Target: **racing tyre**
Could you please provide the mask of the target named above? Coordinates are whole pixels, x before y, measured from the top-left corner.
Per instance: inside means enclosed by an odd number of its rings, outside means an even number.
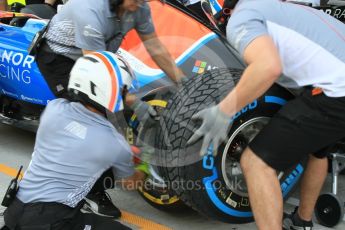
[[[147,178],[143,186],[138,189],[139,194],[143,197],[144,200],[152,206],[160,210],[170,212],[177,212],[189,210],[189,207],[184,204],[169,187],[167,187],[165,182],[159,174],[156,165],[151,165],[150,168],[151,176]],[[144,125],[139,122],[135,114],[130,114],[127,122],[128,126],[126,129],[126,137],[128,142],[132,145],[140,145],[140,142],[144,142],[150,146],[154,146],[155,142],[154,141],[157,129],[155,128],[148,128]],[[155,97],[146,97],[144,100],[154,107],[158,114],[161,114],[167,104],[166,97],[170,95],[164,92],[164,96],[159,95],[155,95]]]
[[[340,198],[335,195],[331,193],[327,193],[319,196],[315,207],[315,215],[319,223],[324,226],[329,227],[331,228],[335,226],[343,219],[344,215],[344,203]]]
[[[225,222],[236,223],[244,223],[253,221],[253,215],[251,211],[247,189],[239,163],[241,155],[247,145],[286,101],[294,97],[284,88],[275,85],[262,96],[245,107],[232,118],[233,124],[228,134],[229,139],[220,145],[215,156],[211,153],[201,157],[198,152],[201,145],[201,141],[191,146],[186,146],[186,143],[196,129],[201,126],[201,121],[195,121],[190,118],[197,112],[211,105],[219,103],[229,92],[238,81],[242,71],[230,69],[216,69],[195,77],[184,83],[182,88],[174,95],[170,99],[167,106],[162,115],[160,121],[161,130],[156,137],[156,145],[158,149],[158,155],[161,166],[160,173],[170,184],[179,198],[203,215]],[[304,164],[297,164],[289,170],[277,174],[281,182],[282,192],[286,198],[304,171]]]

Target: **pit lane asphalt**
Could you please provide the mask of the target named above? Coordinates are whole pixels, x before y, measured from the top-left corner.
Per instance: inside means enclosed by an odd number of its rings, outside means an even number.
[[[190,230],[211,229],[223,229],[244,230],[256,229],[255,224],[253,223],[240,225],[228,224],[208,219],[191,210],[190,211],[175,213],[168,213],[155,209],[144,201],[136,191],[131,192],[118,190],[114,191],[108,191],[114,203],[123,211],[123,216],[120,221],[134,229],[145,229],[143,230],[153,229],[157,230],[162,229],[186,229]],[[22,164],[26,170],[30,160],[35,138],[35,134],[6,125],[0,124],[0,200],[2,198],[12,177],[11,176]],[[339,196],[345,201],[345,176],[340,176],[339,181]],[[296,203],[297,191],[285,205],[285,211],[291,211],[293,208],[292,203]],[[324,188],[324,192],[331,192],[331,187],[330,177],[328,178]],[[345,222],[343,221],[333,229],[341,230],[345,229]],[[319,225],[316,225],[315,229],[330,229]],[[0,216],[0,228],[3,223],[2,216]],[[4,208],[0,205],[0,214]]]

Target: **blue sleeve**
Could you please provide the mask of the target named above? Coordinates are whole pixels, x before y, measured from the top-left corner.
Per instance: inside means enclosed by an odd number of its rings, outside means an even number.
[[[234,12],[230,18],[226,30],[227,38],[231,45],[240,53],[242,57],[245,49],[254,39],[262,35],[268,34],[265,18],[261,14],[254,10],[245,9],[241,9]]]

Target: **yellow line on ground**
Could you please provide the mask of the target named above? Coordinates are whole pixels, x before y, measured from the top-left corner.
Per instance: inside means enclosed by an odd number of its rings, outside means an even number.
[[[16,177],[16,176],[18,172],[19,168],[17,169],[12,168],[2,164],[0,164],[0,172],[5,174],[11,177]],[[21,173],[19,177],[20,180],[23,176],[23,173]]]
[[[121,210],[122,214],[121,220],[122,220],[130,224],[136,225],[137,226],[142,230],[171,230],[171,229],[163,225],[157,223],[153,221],[147,219],[128,212],[124,211]],[[15,177],[17,174],[18,170],[7,166],[3,164],[0,164],[0,173],[6,174],[7,175],[11,177]],[[21,173],[20,178],[22,178],[23,174],[24,173]]]
[[[121,210],[122,215],[120,219],[131,224],[133,224],[139,227],[140,229],[145,230],[171,230],[171,228],[165,226],[154,222],[150,220],[144,218]]]

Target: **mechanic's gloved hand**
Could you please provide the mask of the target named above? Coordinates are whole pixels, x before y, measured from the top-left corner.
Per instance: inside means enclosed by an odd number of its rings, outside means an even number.
[[[147,162],[143,162],[143,160],[141,163],[136,166],[135,165],[135,169],[144,173],[148,176],[150,176],[151,175],[148,163]]]
[[[138,99],[129,107],[133,110],[137,117],[139,121],[143,123],[148,126],[152,126],[157,122],[155,121],[158,117],[158,115],[154,108],[146,102]]]
[[[140,163],[138,163],[135,167],[135,169],[143,172],[148,176],[150,176],[151,175],[150,170],[150,166],[149,166],[152,156],[153,152],[154,154],[154,149],[148,146],[145,146],[140,148],[141,153],[140,151],[139,157]]]
[[[231,126],[230,121],[231,117],[230,117],[225,114],[220,110],[219,105],[210,107],[199,112],[192,117],[193,120],[198,119],[204,120],[201,126],[188,141],[187,145],[193,144],[202,137],[204,136],[204,138],[200,152],[201,156],[205,155],[211,142],[213,145],[213,154],[216,155],[217,153],[217,149],[219,144],[226,139],[228,131]]]

